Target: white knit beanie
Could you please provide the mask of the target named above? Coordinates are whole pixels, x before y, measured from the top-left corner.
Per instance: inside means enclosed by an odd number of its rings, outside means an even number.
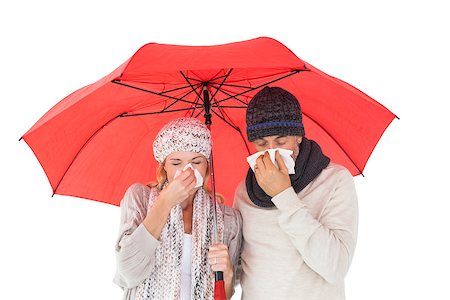
[[[206,126],[197,119],[193,118],[179,118],[170,122],[163,127],[157,135],[153,143],[153,151],[155,159],[162,164],[168,155],[172,153],[181,151],[186,152],[193,152],[202,154],[209,160],[211,152],[211,135]]]

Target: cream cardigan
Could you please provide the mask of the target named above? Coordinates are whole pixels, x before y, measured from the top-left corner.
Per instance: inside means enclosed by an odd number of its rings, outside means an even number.
[[[119,237],[116,244],[116,256],[117,270],[113,281],[124,290],[123,299],[130,300],[135,298],[136,287],[149,276],[154,266],[154,255],[159,243],[147,230],[142,223],[147,213],[148,203],[150,188],[141,184],[133,184],[127,191],[121,203],[121,220],[119,232]],[[241,234],[242,220],[238,211],[226,206],[224,208],[224,244],[228,245],[232,263],[235,267],[235,275],[241,247]]]

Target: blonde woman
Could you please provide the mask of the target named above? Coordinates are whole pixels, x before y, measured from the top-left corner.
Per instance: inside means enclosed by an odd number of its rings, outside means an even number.
[[[214,271],[222,271],[224,275],[225,291],[229,300],[233,292],[233,285],[241,242],[241,227],[242,221],[239,213],[226,205],[223,212],[218,208],[217,226],[219,238],[224,244],[213,244],[214,238],[213,220],[214,206],[210,196],[206,189],[206,183],[209,171],[208,164],[211,152],[211,135],[205,125],[193,118],[180,118],[169,123],[161,129],[154,141],[153,146],[154,157],[160,163],[157,173],[157,182],[148,186],[141,184],[133,184],[127,191],[121,203],[121,214],[120,233],[116,246],[117,268],[114,282],[124,289],[124,299],[136,299],[140,300],[155,299],[213,299],[214,289]]]

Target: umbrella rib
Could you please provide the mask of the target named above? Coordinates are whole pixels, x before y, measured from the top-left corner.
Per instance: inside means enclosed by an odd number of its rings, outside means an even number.
[[[224,113],[219,105],[214,106],[212,105],[211,104],[211,108],[214,107],[216,107],[223,118],[225,119]],[[217,100],[213,99],[214,102],[217,102],[215,101]]]
[[[356,168],[363,177],[364,177],[364,175],[360,169],[343,147],[340,144],[326,129],[315,120],[307,114],[304,112],[301,113],[306,116],[308,118],[313,122],[327,134],[335,143],[342,151]]]
[[[221,109],[225,107],[223,107],[217,104],[216,106],[212,106],[212,107],[216,107],[220,113],[222,117],[221,118],[228,124],[236,129],[237,128],[238,128],[232,121],[230,117],[228,116],[226,112]],[[224,119],[228,118],[229,120],[229,122],[228,122]],[[213,111],[212,109],[211,111],[215,113],[214,109]],[[232,123],[233,125],[229,124]],[[217,116],[217,113],[216,114]]]
[[[249,155],[250,155],[250,150],[242,133],[242,132],[239,127],[230,123],[219,115],[213,110],[211,110],[212,112],[213,113],[229,125],[238,132],[242,139]]]
[[[194,110],[197,108],[190,107],[192,108],[188,108],[169,110],[163,109],[162,111],[150,112],[142,113],[128,114],[124,114],[117,116],[120,117],[132,117],[137,116],[150,115],[166,113],[176,112],[183,111]]]
[[[309,71],[307,70],[292,70],[291,73],[265,83],[260,85],[253,88],[249,88],[248,90],[242,92],[228,98],[223,99],[217,102],[218,103],[229,100],[231,98],[233,98],[244,94],[270,84],[281,80],[288,77],[299,73],[303,71]]]
[[[225,84],[224,85],[224,86],[231,87],[243,88],[248,89],[246,88],[251,88],[251,86],[246,86],[233,84],[227,83]]]
[[[178,100],[176,100],[168,106],[165,107],[162,112],[163,112],[178,102]],[[181,98],[182,99],[192,93],[192,90],[189,90],[188,92],[184,94]],[[196,105],[196,104],[197,103],[193,104]]]
[[[209,82],[218,80],[224,77],[228,77],[229,74],[224,74],[226,75],[220,75],[222,76],[215,77],[210,80],[211,81]],[[232,72],[230,71],[234,69],[232,68],[231,68],[229,72]],[[220,72],[220,71],[216,74],[217,76]]]
[[[215,114],[215,115],[221,119],[229,125],[234,129],[238,131],[239,131],[239,127],[236,127],[238,126],[232,124],[225,119],[225,118],[221,116],[216,112],[213,110],[210,111]]]
[[[179,101],[191,104],[194,104],[194,102],[185,100],[180,98],[178,98],[160,93],[155,92],[145,89],[120,82],[120,81],[115,79],[111,81],[113,83],[131,88],[145,92],[155,95],[168,98],[170,99]]]
[[[215,97],[221,88],[224,84],[226,80],[229,76],[233,70],[233,68],[231,68],[227,73],[222,81],[218,87],[213,95],[212,94],[211,100],[215,100],[213,101],[216,102],[215,99]],[[213,80],[215,80],[214,78]]]
[[[167,111],[168,109],[169,108],[174,105],[179,101],[177,100],[174,101],[174,102],[164,108],[162,111],[158,112],[153,112],[147,114],[163,113]],[[180,98],[183,98],[190,94],[192,92],[191,90],[189,91]],[[140,113],[142,114],[138,114],[140,115],[144,115],[146,113]],[[173,111],[169,111],[167,112],[171,112]]]
[[[188,77],[186,75],[186,78],[193,81],[197,81],[201,83],[202,83],[204,82],[199,79]],[[209,80],[212,81],[217,80],[222,78],[226,76],[227,75],[223,75],[221,76],[215,77]]]
[[[246,89],[250,89],[249,91],[253,90],[252,89],[251,86],[246,86],[231,84],[223,82],[217,89],[220,89],[221,86],[234,87]],[[224,99],[219,102],[225,101],[229,99],[233,98],[238,101],[244,104],[245,105],[247,105],[248,104],[241,100],[236,97],[238,95],[233,95],[228,93],[221,89],[220,91],[230,97],[225,99]],[[279,80],[284,78],[286,77],[282,77],[278,79],[275,79],[277,80],[270,82],[264,84],[267,85],[271,83]],[[293,75],[293,73],[292,72],[303,71],[301,70],[295,70],[295,71],[291,71],[287,76]],[[212,86],[214,86],[214,83],[211,83]],[[254,88],[257,89],[258,87]]]
[[[195,104],[195,108],[193,109],[190,117],[192,118],[194,114],[195,110],[197,107],[198,102],[200,99],[201,98],[197,96]],[[202,107],[201,105],[200,107]]]
[[[238,131],[244,143],[244,144],[246,147],[248,154],[250,155],[251,153],[245,138],[242,133],[239,127],[238,126]]]
[[[198,93],[196,89],[191,83],[184,73],[181,71],[179,71],[183,77],[189,85],[191,88],[197,95],[200,99],[202,99],[200,94]]]
[[[286,71],[275,74],[268,76],[263,76],[251,78],[244,79],[247,81],[249,81],[251,80],[265,78],[282,74],[286,74],[286,72],[289,76],[292,72],[299,71],[308,71],[306,70],[292,70],[290,71]],[[225,83],[224,86],[230,87],[234,87],[244,89],[251,88],[251,86],[247,86],[234,84],[230,83]]]
[[[162,95],[176,91],[184,89],[190,88],[190,86],[181,86],[183,87],[175,88],[171,90],[164,91],[160,93]],[[189,91],[188,95],[190,93]]]
[[[159,93],[159,95],[162,95],[170,93],[176,91],[184,89],[190,88],[190,86],[184,86],[176,88],[170,90],[166,90]],[[160,82],[162,83],[155,82],[135,81],[133,82],[148,84],[160,84],[164,85],[168,83],[166,83]],[[136,89],[140,89],[142,88],[138,88]],[[113,82],[116,83],[118,82]],[[143,90],[146,91],[148,90]]]
[[[221,108],[217,103],[217,101],[215,97],[220,90],[226,80],[229,76],[233,70],[233,68],[231,68],[227,73],[226,75],[220,84],[218,88],[216,88],[216,90],[211,99],[211,101],[212,101],[217,104],[217,107],[224,120],[225,120],[225,116],[224,113]]]
[[[200,111],[195,117],[196,119],[203,111],[204,113],[204,109],[202,106],[202,109]]]
[[[237,98],[236,96],[229,93],[223,90],[221,90],[219,91],[223,93],[228,96],[230,97],[225,100],[228,100],[232,98],[233,98],[239,102],[245,105],[246,105],[248,104],[243,101]],[[217,104],[223,101],[221,100],[215,103],[217,103]],[[212,86],[214,87],[213,83]]]
[[[224,105],[213,105],[210,107],[221,108],[247,108],[247,106],[240,106]]]

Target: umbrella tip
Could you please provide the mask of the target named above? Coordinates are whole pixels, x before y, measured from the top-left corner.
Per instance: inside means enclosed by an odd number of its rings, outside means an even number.
[[[395,114],[395,118],[399,120],[401,119],[396,115]]]
[[[17,140],[20,142],[23,138],[23,136],[19,138],[21,139]]]
[[[365,175],[361,172],[362,177],[366,178],[365,177]]]

